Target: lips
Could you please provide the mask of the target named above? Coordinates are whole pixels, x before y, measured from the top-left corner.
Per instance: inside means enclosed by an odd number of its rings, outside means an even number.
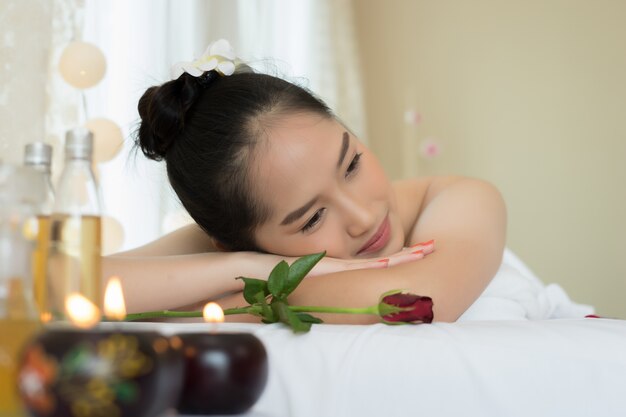
[[[358,252],[357,255],[367,254],[376,252],[380,250],[386,246],[390,239],[391,235],[390,224],[388,215],[387,215],[375,233],[363,246]]]

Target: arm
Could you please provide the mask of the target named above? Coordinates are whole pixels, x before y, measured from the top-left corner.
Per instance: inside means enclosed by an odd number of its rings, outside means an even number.
[[[195,224],[181,228],[146,245],[126,252],[116,254],[103,258],[102,267],[104,282],[112,275],[119,276],[123,284],[128,312],[135,312],[176,308],[230,292],[241,290],[242,284],[233,277],[248,274],[255,274],[264,269],[267,274],[278,260],[265,258],[260,254],[219,252],[212,239]]]
[[[167,309],[197,309],[199,304],[243,289],[243,282],[234,278],[241,276],[266,278],[277,263],[284,259],[290,263],[296,259],[276,255],[252,252],[223,252],[218,250],[212,239],[196,225],[190,225],[162,237],[142,247],[102,258],[103,286],[112,275],[120,277],[123,286],[128,313]],[[345,260],[325,258],[310,274],[317,275],[340,270],[363,268],[380,268],[386,266],[374,260]],[[394,263],[406,262],[420,258],[410,254],[401,254],[394,258]]]
[[[478,180],[448,177],[428,179],[415,187],[414,202],[419,209],[416,221],[411,231],[410,242],[417,242],[435,238],[436,251],[419,262],[411,262],[380,270],[364,270],[340,272],[305,280],[291,296],[289,301],[294,305],[319,305],[349,307],[362,307],[374,304],[382,293],[392,289],[405,289],[413,293],[432,297],[434,304],[434,317],[436,321],[455,321],[476,299],[494,276],[501,262],[505,241],[506,217],[504,204],[500,194],[493,186]],[[319,315],[328,323],[371,323],[379,321],[375,317],[342,315]]]
[[[118,258],[125,257],[168,256],[176,255],[201,253],[218,251],[215,241],[211,238],[196,224],[190,224],[161,237],[158,239],[138,248],[112,255],[112,257]]]

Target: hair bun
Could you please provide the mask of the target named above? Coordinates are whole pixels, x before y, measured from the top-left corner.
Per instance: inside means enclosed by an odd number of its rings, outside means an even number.
[[[136,139],[136,143],[148,158],[159,161],[165,158],[168,151],[183,131],[185,126],[185,116],[205,88],[195,78],[186,73],[181,75],[178,79],[167,82],[162,85],[148,88],[139,100],[138,109],[141,120]]]

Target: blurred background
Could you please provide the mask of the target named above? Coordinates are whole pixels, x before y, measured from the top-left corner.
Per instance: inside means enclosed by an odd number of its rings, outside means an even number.
[[[626,24],[626,2],[619,0],[438,1],[418,0],[21,0],[0,0],[0,160],[20,164],[25,143],[41,139],[55,146],[53,173],[60,173],[64,130],[98,117],[118,125],[123,138],[111,159],[97,164],[107,216],[115,220],[106,235],[108,251],[132,248],[151,240],[189,221],[166,182],[163,166],[132,152],[132,134],[137,122],[136,102],[147,87],[167,81],[171,64],[199,56],[211,40],[229,39],[238,55],[258,69],[285,77],[317,92],[378,155],[391,178],[437,174],[459,174],[485,179],[499,186],[507,202],[509,215],[508,245],[545,282],[559,282],[575,301],[595,305],[599,315],[626,318],[626,221],[622,216],[626,202],[626,78]],[[106,57],[106,73],[101,83],[80,91],[65,84],[58,73],[59,57],[72,40],[94,43]]]

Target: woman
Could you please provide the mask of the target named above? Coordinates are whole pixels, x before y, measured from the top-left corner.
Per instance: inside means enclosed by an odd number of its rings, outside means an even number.
[[[479,180],[457,177],[428,177],[390,183],[375,156],[335,117],[327,106],[307,90],[272,76],[252,72],[246,65],[235,65],[234,55],[225,41],[218,41],[197,61],[179,65],[179,77],[160,86],[149,88],[139,101],[140,125],[136,141],[147,158],[166,161],[169,182],[197,225],[188,226],[143,247],[105,258],[103,276],[118,275],[123,278],[129,310],[134,312],[161,309],[188,308],[218,297],[223,308],[244,305],[240,276],[265,278],[278,261],[324,251],[328,254],[289,298],[293,305],[366,306],[376,302],[381,293],[398,288],[433,298],[435,321],[455,321],[479,296],[499,268],[505,243],[506,213],[500,193],[491,185]],[[326,315],[319,316],[330,323],[371,323],[376,317]]]

